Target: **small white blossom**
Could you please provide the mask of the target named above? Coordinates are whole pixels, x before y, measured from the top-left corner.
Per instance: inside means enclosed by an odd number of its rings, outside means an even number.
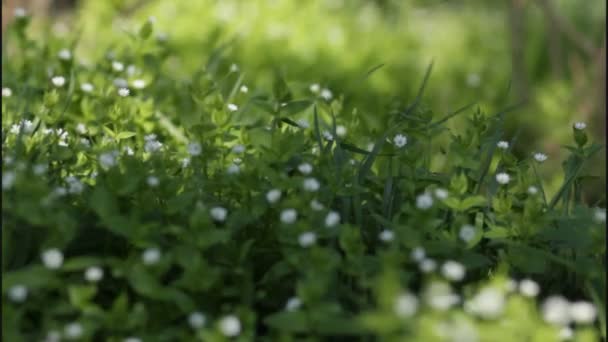
[[[231,164],[227,169],[227,173],[232,175],[233,174],[237,174],[241,171],[240,170],[239,166],[235,164]]]
[[[240,145],[235,145],[232,149],[232,153],[239,154],[240,154],[246,151],[244,150],[246,149],[244,145],[238,144]]]
[[[92,92],[94,90],[94,86],[90,83],[82,83],[80,87],[80,88],[83,92],[88,93]]]
[[[309,89],[311,92],[316,94],[317,93],[320,91],[320,85],[315,83],[316,84],[311,84],[309,88]]]
[[[286,224],[291,224],[295,222],[297,218],[297,213],[295,209],[291,208],[290,209],[286,209],[281,212],[280,217],[281,222],[285,223]]]
[[[448,191],[442,188],[436,188],[434,192],[436,198],[443,200],[447,199],[448,195],[449,195]]]
[[[118,88],[126,88],[128,87],[128,83],[126,79],[120,78],[116,78],[113,82],[114,86]]]
[[[422,210],[426,210],[432,207],[434,201],[433,200],[432,196],[428,193],[424,193],[416,197],[416,206],[417,208]]]
[[[266,193],[266,200],[270,203],[276,203],[281,197],[281,191],[278,189],[272,189]]]
[[[142,342],[142,340],[140,338],[136,337],[128,337],[123,340],[123,342]]]
[[[84,277],[85,277],[86,281],[91,282],[93,283],[98,282],[103,279],[104,273],[103,269],[97,266],[93,266],[86,269]]]
[[[141,79],[137,79],[132,82],[132,84],[133,88],[137,89],[141,89],[145,88],[146,84],[147,83],[143,80]]]
[[[133,66],[132,64],[126,68],[126,72],[128,76],[132,76],[136,74],[137,70],[137,69],[134,64]]]
[[[226,219],[228,213],[227,209],[226,209],[222,207],[214,207],[210,210],[210,214],[211,216],[214,220],[222,222],[223,221]]]
[[[69,324],[64,327],[64,335],[67,339],[71,339],[75,340],[80,338],[81,337],[82,337],[83,332],[83,328],[81,324],[76,322],[74,322]]]
[[[119,88],[118,91],[118,95],[122,97],[126,97],[129,96],[130,92],[131,91],[127,88]]]
[[[16,179],[16,173],[13,171],[6,171],[2,172],[2,188],[3,190],[7,190],[11,188],[14,184]]]
[[[116,165],[117,161],[116,160],[117,155],[116,151],[111,151],[113,152],[108,152],[102,153],[99,157],[99,161],[102,168],[107,169],[108,169]]]
[[[584,301],[578,301],[570,304],[570,315],[573,321],[579,324],[591,324],[595,320],[597,315],[597,311],[594,305],[588,302]]]
[[[577,122],[574,124],[574,128],[578,130],[583,130],[587,127],[586,123],[582,122]]]
[[[416,261],[420,261],[424,259],[426,255],[426,253],[423,247],[416,247],[412,250],[411,255],[412,259],[413,259]]]
[[[55,248],[50,248],[52,249],[45,250],[42,254],[41,256],[44,266],[49,269],[57,269],[61,267],[63,263],[64,258],[63,254],[60,250]]]
[[[158,151],[162,148],[163,144],[156,139],[156,135],[154,134],[149,134],[144,137],[145,142],[144,145],[144,150],[149,153],[153,153]]]
[[[297,297],[290,297],[286,303],[285,308],[286,311],[290,311],[291,312],[296,311],[300,308],[302,304],[301,300]]]
[[[72,56],[71,52],[67,49],[63,49],[58,52],[58,58],[64,60],[69,60],[73,57]]]
[[[230,72],[237,72],[239,69],[238,65],[237,65],[233,63],[234,64],[231,64],[230,68]]]
[[[196,311],[197,312],[192,312],[188,317],[188,322],[191,328],[196,330],[201,328],[205,325],[206,321],[206,319],[205,315],[200,312]]]
[[[394,305],[394,311],[396,315],[402,318],[407,318],[413,316],[417,312],[418,306],[418,298],[414,295],[409,293],[405,293],[399,295],[396,299]]]
[[[594,220],[599,223],[603,223],[606,222],[606,209],[604,208],[596,208],[594,212]]]
[[[299,119],[296,121],[299,127],[305,129],[309,128],[310,126],[309,122],[305,119]]]
[[[117,72],[122,72],[124,69],[124,64],[120,62],[116,61],[113,61],[112,64],[112,69]]]
[[[447,279],[453,281],[460,281],[464,278],[465,274],[465,268],[462,264],[455,261],[450,260],[445,262],[442,266],[441,271],[443,276]]]
[[[196,142],[190,142],[187,147],[187,152],[192,156],[197,156],[201,154],[202,152],[202,147],[200,143]]]
[[[307,174],[306,175],[311,173],[313,169],[312,165],[308,163],[303,163],[298,166],[298,170],[303,174]]]
[[[231,103],[227,105],[228,110],[232,112],[234,112],[238,110],[238,106],[234,104]]]
[[[333,95],[331,91],[329,89],[325,88],[322,90],[321,91],[320,96],[324,99],[328,101],[332,99]]]
[[[303,183],[304,190],[311,192],[315,192],[319,190],[320,186],[320,184],[317,179],[313,178],[306,178]]]
[[[426,290],[424,294],[425,299],[431,308],[442,311],[448,310],[451,307],[456,304],[460,301],[460,297],[453,293],[449,285],[445,283],[441,282],[433,281]]]
[[[241,331],[241,325],[240,321],[237,317],[233,315],[229,315],[222,318],[219,323],[219,328],[222,334],[229,337],[233,337],[239,335]]]
[[[324,207],[320,202],[315,199],[312,199],[310,203],[310,207],[315,211],[320,211],[324,209]]]
[[[234,163],[238,165],[242,163],[242,159],[238,157],[236,157],[233,159],[233,163]]]
[[[181,164],[182,168],[185,168],[189,166],[191,161],[191,159],[187,157],[181,160]]]
[[[529,186],[527,190],[528,194],[532,195],[536,195],[538,192],[538,188],[534,186]]]
[[[323,137],[327,140],[329,141],[333,141],[334,139],[333,135],[328,131],[326,130],[322,132]]]
[[[524,279],[520,281],[519,286],[519,290],[522,295],[526,297],[535,297],[539,294],[540,290],[540,288],[538,284],[534,281],[530,279]]]
[[[313,232],[305,232],[301,234],[300,234],[298,238],[298,241],[301,247],[307,248],[315,244],[316,242],[316,234]]]
[[[156,264],[160,261],[161,257],[161,253],[160,249],[152,247],[153,248],[147,248],[142,254],[142,261],[144,265],[152,265]]]
[[[336,134],[340,137],[344,137],[346,135],[347,131],[346,127],[342,125],[337,125],[336,128]]]
[[[21,7],[16,7],[13,12],[14,16],[17,18],[23,18],[27,16],[27,13],[25,9]]]
[[[20,285],[15,285],[9,288],[8,291],[8,296],[10,300],[16,303],[20,303],[24,302],[27,298],[28,294],[28,290],[26,286],[22,285],[18,284]]]
[[[547,155],[539,152],[535,153],[534,153],[533,157],[537,162],[541,163],[547,160]]]
[[[564,341],[567,340],[571,340],[574,336],[574,334],[573,329],[567,326],[563,327],[559,330],[559,336],[560,340]]]
[[[325,226],[328,227],[333,227],[340,223],[340,216],[338,212],[334,211],[330,211],[327,215],[325,219]]]
[[[494,287],[486,287],[473,297],[465,306],[467,311],[486,319],[495,319],[502,315],[505,304],[505,298],[503,293]]]
[[[509,174],[503,172],[496,174],[496,181],[500,184],[505,185],[509,183],[510,182],[510,178]]]
[[[124,150],[125,153],[129,156],[133,156],[134,154],[134,150],[129,146],[125,146],[123,150]]]
[[[466,243],[468,243],[474,239],[476,235],[476,231],[474,226],[468,224],[464,224],[460,229],[459,234],[459,238],[465,242]]]
[[[506,150],[509,148],[509,143],[506,141],[500,141],[497,143],[497,147],[501,149]]]
[[[80,194],[84,190],[84,186],[82,182],[75,177],[73,176],[70,176],[66,177],[66,182],[68,185],[67,191],[72,194]]]
[[[546,322],[551,324],[560,326],[564,326],[569,324],[571,320],[570,313],[570,305],[568,301],[564,298],[560,296],[550,296],[543,302],[542,307],[542,317]]]
[[[82,123],[78,123],[76,127],[76,129],[77,133],[82,134],[86,134],[87,130],[86,126]]]
[[[240,92],[244,93],[248,93],[248,87],[246,85],[242,85],[240,88]]]
[[[61,87],[65,85],[66,79],[62,76],[55,76],[51,78],[51,80],[52,84],[57,87]]]
[[[48,331],[46,336],[43,342],[60,342],[61,340],[61,334],[59,331],[53,330],[49,330],[51,331]]]
[[[7,87],[3,87],[2,90],[2,97],[11,97],[12,95],[12,91],[11,89]]]
[[[160,183],[160,181],[158,177],[154,176],[148,176],[146,182],[147,180],[147,184],[151,187],[157,187]]]
[[[393,142],[396,147],[400,148],[404,147],[407,143],[407,138],[405,135],[401,134],[397,134],[393,139]]]
[[[435,260],[429,258],[425,258],[419,262],[419,266],[420,270],[424,273],[429,273],[435,271],[437,267],[437,264]]]
[[[394,233],[393,231],[388,229],[385,229],[380,232],[379,237],[380,240],[386,243],[390,242],[394,240]]]

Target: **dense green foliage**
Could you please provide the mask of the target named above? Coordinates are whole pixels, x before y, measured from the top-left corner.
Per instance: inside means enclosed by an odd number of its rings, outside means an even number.
[[[3,58],[2,145],[3,163],[2,196],[3,338],[8,341],[53,340],[53,334],[76,340],[131,341],[293,341],[298,340],[355,341],[559,341],[571,333],[576,341],[595,341],[605,334],[605,210],[581,200],[585,177],[582,166],[603,147],[590,141],[585,125],[565,123],[557,128],[569,137],[562,181],[550,195],[539,172],[544,166],[544,154],[512,153],[522,143],[507,133],[511,113],[520,109],[504,99],[504,107],[453,105],[456,110],[444,111],[425,90],[434,73],[417,65],[391,65],[416,75],[417,83],[389,102],[385,94],[399,88],[397,79],[366,71],[379,63],[371,52],[403,53],[383,46],[390,40],[376,39],[349,60],[329,55],[328,64],[290,72],[256,73],[265,64],[285,60],[288,65],[303,66],[274,48],[266,57],[245,44],[226,55],[211,24],[199,33],[206,49],[179,44],[180,23],[176,23],[175,38],[158,36],[154,19],[119,35],[109,32],[101,36],[83,64],[74,37],[32,39],[27,30],[30,18],[24,15],[10,27]],[[320,75],[339,64],[348,78],[327,83]],[[463,121],[457,130],[446,126],[455,117]],[[487,87],[487,93],[499,97],[497,88]],[[317,44],[304,40],[302,50]],[[319,37],[314,32],[301,39]],[[461,87],[447,85],[454,93]]]

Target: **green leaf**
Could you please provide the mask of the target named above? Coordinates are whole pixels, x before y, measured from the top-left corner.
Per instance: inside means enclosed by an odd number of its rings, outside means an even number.
[[[136,134],[137,133],[128,131],[125,131],[118,133],[115,137],[116,140],[121,140],[130,138],[136,135]]]
[[[308,100],[296,100],[294,101],[288,102],[284,105],[281,106],[279,112],[282,114],[289,116],[297,114],[303,111],[309,107],[312,103],[312,101]]]
[[[149,20],[147,20],[144,25],[140,28],[139,33],[140,39],[141,37],[144,41],[145,40],[151,35],[153,29],[153,25],[151,21]]]

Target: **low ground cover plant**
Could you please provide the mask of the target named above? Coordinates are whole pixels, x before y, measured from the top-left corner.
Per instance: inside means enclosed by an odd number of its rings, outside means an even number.
[[[556,195],[546,195],[538,170],[549,156],[532,150],[528,158],[518,159],[509,151],[522,141],[506,136],[503,127],[514,107],[491,114],[471,105],[446,114],[434,113],[423,92],[432,70],[424,72],[417,97],[391,112],[388,130],[370,138],[351,134],[359,123],[356,115],[343,119],[340,91],[320,84],[296,86],[279,74],[272,89],[252,89],[245,83],[245,72],[215,51],[203,59],[200,71],[184,79],[171,73],[171,58],[178,54],[163,37],[155,37],[152,19],[107,50],[104,58],[84,62],[73,53],[75,41],[56,40],[34,41],[26,33],[29,17],[22,12],[8,33],[13,44],[3,50],[2,152],[3,336],[7,341],[71,340],[96,341],[292,341],[301,340],[354,341],[594,341],[605,337],[605,210],[602,203],[582,203],[585,162],[603,147],[588,141],[583,121],[563,126],[574,135],[569,158],[563,162],[564,181]],[[444,124],[457,114],[467,117],[467,131],[450,131]]]

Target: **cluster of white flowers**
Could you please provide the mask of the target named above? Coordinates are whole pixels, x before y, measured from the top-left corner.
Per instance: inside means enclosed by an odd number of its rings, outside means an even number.
[[[9,288],[8,292],[8,296],[10,300],[16,303],[20,303],[24,302],[27,298],[28,294],[28,290],[26,286],[19,284],[18,284]]]
[[[248,89],[249,90],[247,86],[245,85],[243,85],[239,88],[241,93],[248,93]]]
[[[460,229],[459,234],[459,238],[465,242],[466,243],[468,243],[474,239],[476,235],[476,232],[475,227],[469,224],[464,224]]]
[[[505,304],[505,296],[500,290],[494,287],[486,287],[480,291],[470,300],[465,303],[465,310],[471,313],[487,319],[496,319],[503,313]]]
[[[85,270],[85,272],[84,276],[86,281],[94,283],[101,281],[103,279],[104,273],[102,268],[97,266],[91,266]]]
[[[300,308],[302,304],[301,300],[297,297],[292,297],[288,299],[285,306],[285,310],[291,312],[296,311]]]
[[[232,175],[240,173],[240,168],[237,164],[233,163],[228,166],[227,171],[228,174]]]
[[[332,99],[333,95],[331,91],[329,89],[325,88],[321,90],[320,96],[324,99],[328,101]]]
[[[395,300],[393,309],[396,315],[402,318],[407,318],[413,316],[417,312],[418,306],[418,299],[415,295],[408,293],[401,293]]]
[[[424,273],[430,273],[435,271],[437,267],[437,264],[435,260],[430,258],[425,258],[418,262],[419,269]]]
[[[204,314],[200,312],[196,311],[189,314],[188,318],[188,322],[191,328],[196,330],[201,328],[205,325],[206,321],[206,318]]]
[[[41,258],[45,267],[49,269],[57,269],[61,267],[63,263],[64,258],[63,254],[60,250],[55,248],[45,250],[41,255]]]
[[[573,322],[580,324],[590,324],[594,322],[597,315],[597,311],[594,305],[591,303],[584,301],[569,302],[568,300],[561,296],[554,295],[546,298],[541,307],[543,319],[548,323],[559,326],[565,326]]]
[[[435,197],[441,200],[444,200],[448,198],[449,194],[447,190],[442,188],[438,188],[434,190],[434,193]]]
[[[397,134],[393,139],[393,143],[396,147],[400,148],[404,147],[407,143],[408,140],[406,136],[402,134]]]
[[[428,193],[426,192],[422,194],[417,196],[416,201],[416,206],[418,209],[425,210],[430,209],[433,205],[433,201],[434,203],[432,196]]]
[[[306,129],[310,127],[310,126],[309,122],[305,119],[298,119],[296,122],[300,128]]]
[[[234,112],[238,110],[238,106],[236,104],[230,103],[227,106],[228,110],[232,112]]]
[[[285,209],[281,212],[280,217],[280,221],[285,224],[290,224],[294,223],[297,219],[297,211],[292,208],[288,208],[290,209]]]
[[[323,138],[329,141],[333,141],[334,140],[334,136],[329,132],[330,131],[324,130],[322,133]]]
[[[506,172],[502,172],[497,174],[496,175],[496,181],[500,184],[505,185],[509,183],[510,182],[510,178],[509,174],[505,173]]]
[[[59,51],[57,55],[59,59],[69,61],[67,60],[71,60],[72,56],[71,51],[67,49],[63,49]]]
[[[28,15],[25,9],[21,7],[16,7],[14,10],[13,15],[17,18],[23,18],[27,16]]]
[[[342,125],[337,125],[336,128],[336,134],[340,137],[344,137],[346,135],[347,131],[346,127]]]
[[[282,195],[280,190],[278,189],[270,189],[266,194],[266,200],[270,203],[276,203],[279,199],[280,201],[281,195]]]
[[[585,122],[577,122],[574,124],[574,128],[578,130],[584,130],[587,126]]]
[[[157,264],[160,261],[161,257],[161,250],[155,247],[152,247],[150,248],[145,249],[141,256],[143,264],[148,266]]]
[[[125,87],[122,87],[118,89],[118,95],[122,97],[126,97],[129,96],[130,92],[130,90],[129,89]]]
[[[538,162],[541,163],[547,160],[547,158],[548,158],[546,154],[538,152],[537,152],[533,154],[534,159]]]
[[[17,124],[13,124],[11,127],[9,132],[13,134],[19,134],[19,132],[22,132],[26,134],[30,134],[34,131],[35,127],[32,121],[27,119],[23,119]]]
[[[497,143],[497,147],[501,149],[506,150],[509,148],[509,143],[506,141],[500,141]]]
[[[118,151],[109,151],[111,152],[106,152],[101,154],[99,157],[99,162],[101,167],[106,170],[116,165],[117,163],[117,158],[119,154]]]
[[[151,187],[157,187],[160,183],[160,181],[158,177],[151,175],[152,176],[148,176],[146,180],[147,184]]]
[[[321,88],[319,84],[315,83],[316,84],[311,84],[309,87],[309,89],[312,93],[316,93],[315,94],[319,92]]]
[[[120,89],[121,88],[127,88],[128,86],[128,82],[126,79],[122,78],[117,78],[115,79],[114,79],[113,83],[115,87]]]
[[[94,89],[94,88],[93,84],[86,82],[84,83],[82,83],[80,87],[81,90],[86,93],[91,93]]]
[[[422,261],[426,256],[426,252],[424,248],[422,247],[417,247],[413,248],[410,255],[412,259],[418,262]]]
[[[379,239],[384,242],[386,243],[390,242],[394,240],[394,233],[392,230],[388,229],[383,229],[379,234]]]
[[[298,240],[300,246],[306,248],[311,246],[315,244],[316,242],[316,234],[313,232],[308,231],[310,232],[305,232],[299,235]]]
[[[232,147],[232,153],[236,154],[240,154],[244,153],[246,149],[244,145],[240,144],[238,144]]]
[[[222,334],[229,337],[233,337],[239,335],[241,331],[241,325],[240,321],[237,317],[233,315],[229,315],[222,318],[219,322],[219,328]]]
[[[11,188],[14,184],[16,180],[17,176],[15,172],[13,171],[3,171],[2,174],[2,188],[3,190],[7,190]]]
[[[318,200],[314,199],[312,201],[311,199],[310,205],[311,209],[315,211],[320,211],[324,209],[325,208]]]
[[[64,336],[68,339],[75,340],[81,338],[84,332],[84,330],[81,324],[77,322],[73,322],[68,324],[64,327]]]
[[[451,288],[449,284],[442,282],[436,281],[432,281],[425,291],[424,296],[425,300],[431,308],[441,311],[445,311],[449,309],[453,306],[459,303],[460,299],[458,295],[453,293]]]
[[[69,176],[65,179],[68,186],[67,191],[72,194],[80,194],[84,189],[84,184],[78,179],[74,176]]]
[[[451,281],[460,281],[464,278],[466,271],[465,266],[460,263],[452,260],[448,260],[442,265],[441,270],[443,276],[447,279]]]
[[[599,223],[605,223],[606,221],[606,209],[604,208],[596,208],[594,212],[594,220]]]
[[[229,211],[225,208],[217,206],[218,207],[215,207],[211,208],[210,213],[211,216],[214,220],[222,222],[226,219],[228,212]]]
[[[303,186],[304,190],[311,192],[315,192],[319,190],[320,186],[320,185],[319,181],[315,178],[306,178],[305,180],[304,178]]]
[[[307,175],[311,173],[313,169],[312,165],[308,163],[303,163],[298,166],[298,168],[299,172],[303,174]]]
[[[340,223],[340,216],[338,212],[334,211],[330,211],[327,215],[325,219],[325,226],[328,227],[333,227]]]
[[[154,134],[149,134],[143,137],[145,141],[144,146],[144,150],[149,153],[153,153],[158,151],[164,146],[161,142],[157,140],[157,136]]]
[[[132,83],[133,88],[137,89],[141,89],[145,88],[146,84],[146,82],[142,79],[135,79],[137,80],[133,80]]]
[[[540,292],[540,286],[534,281],[530,279],[527,278],[522,280],[519,283],[519,291],[523,296],[528,297],[536,297]]]
[[[12,90],[10,88],[6,87],[2,87],[2,97],[11,97],[12,95]]]
[[[51,78],[51,83],[56,87],[62,87],[65,85],[66,81],[65,77],[61,76],[55,76]]]
[[[528,194],[532,195],[536,195],[538,192],[538,188],[534,186],[529,186],[527,190]]]
[[[117,72],[122,72],[124,69],[124,64],[118,61],[113,61],[112,64],[112,69]]]
[[[140,338],[136,337],[128,337],[124,339],[123,342],[142,342],[142,340]]]

